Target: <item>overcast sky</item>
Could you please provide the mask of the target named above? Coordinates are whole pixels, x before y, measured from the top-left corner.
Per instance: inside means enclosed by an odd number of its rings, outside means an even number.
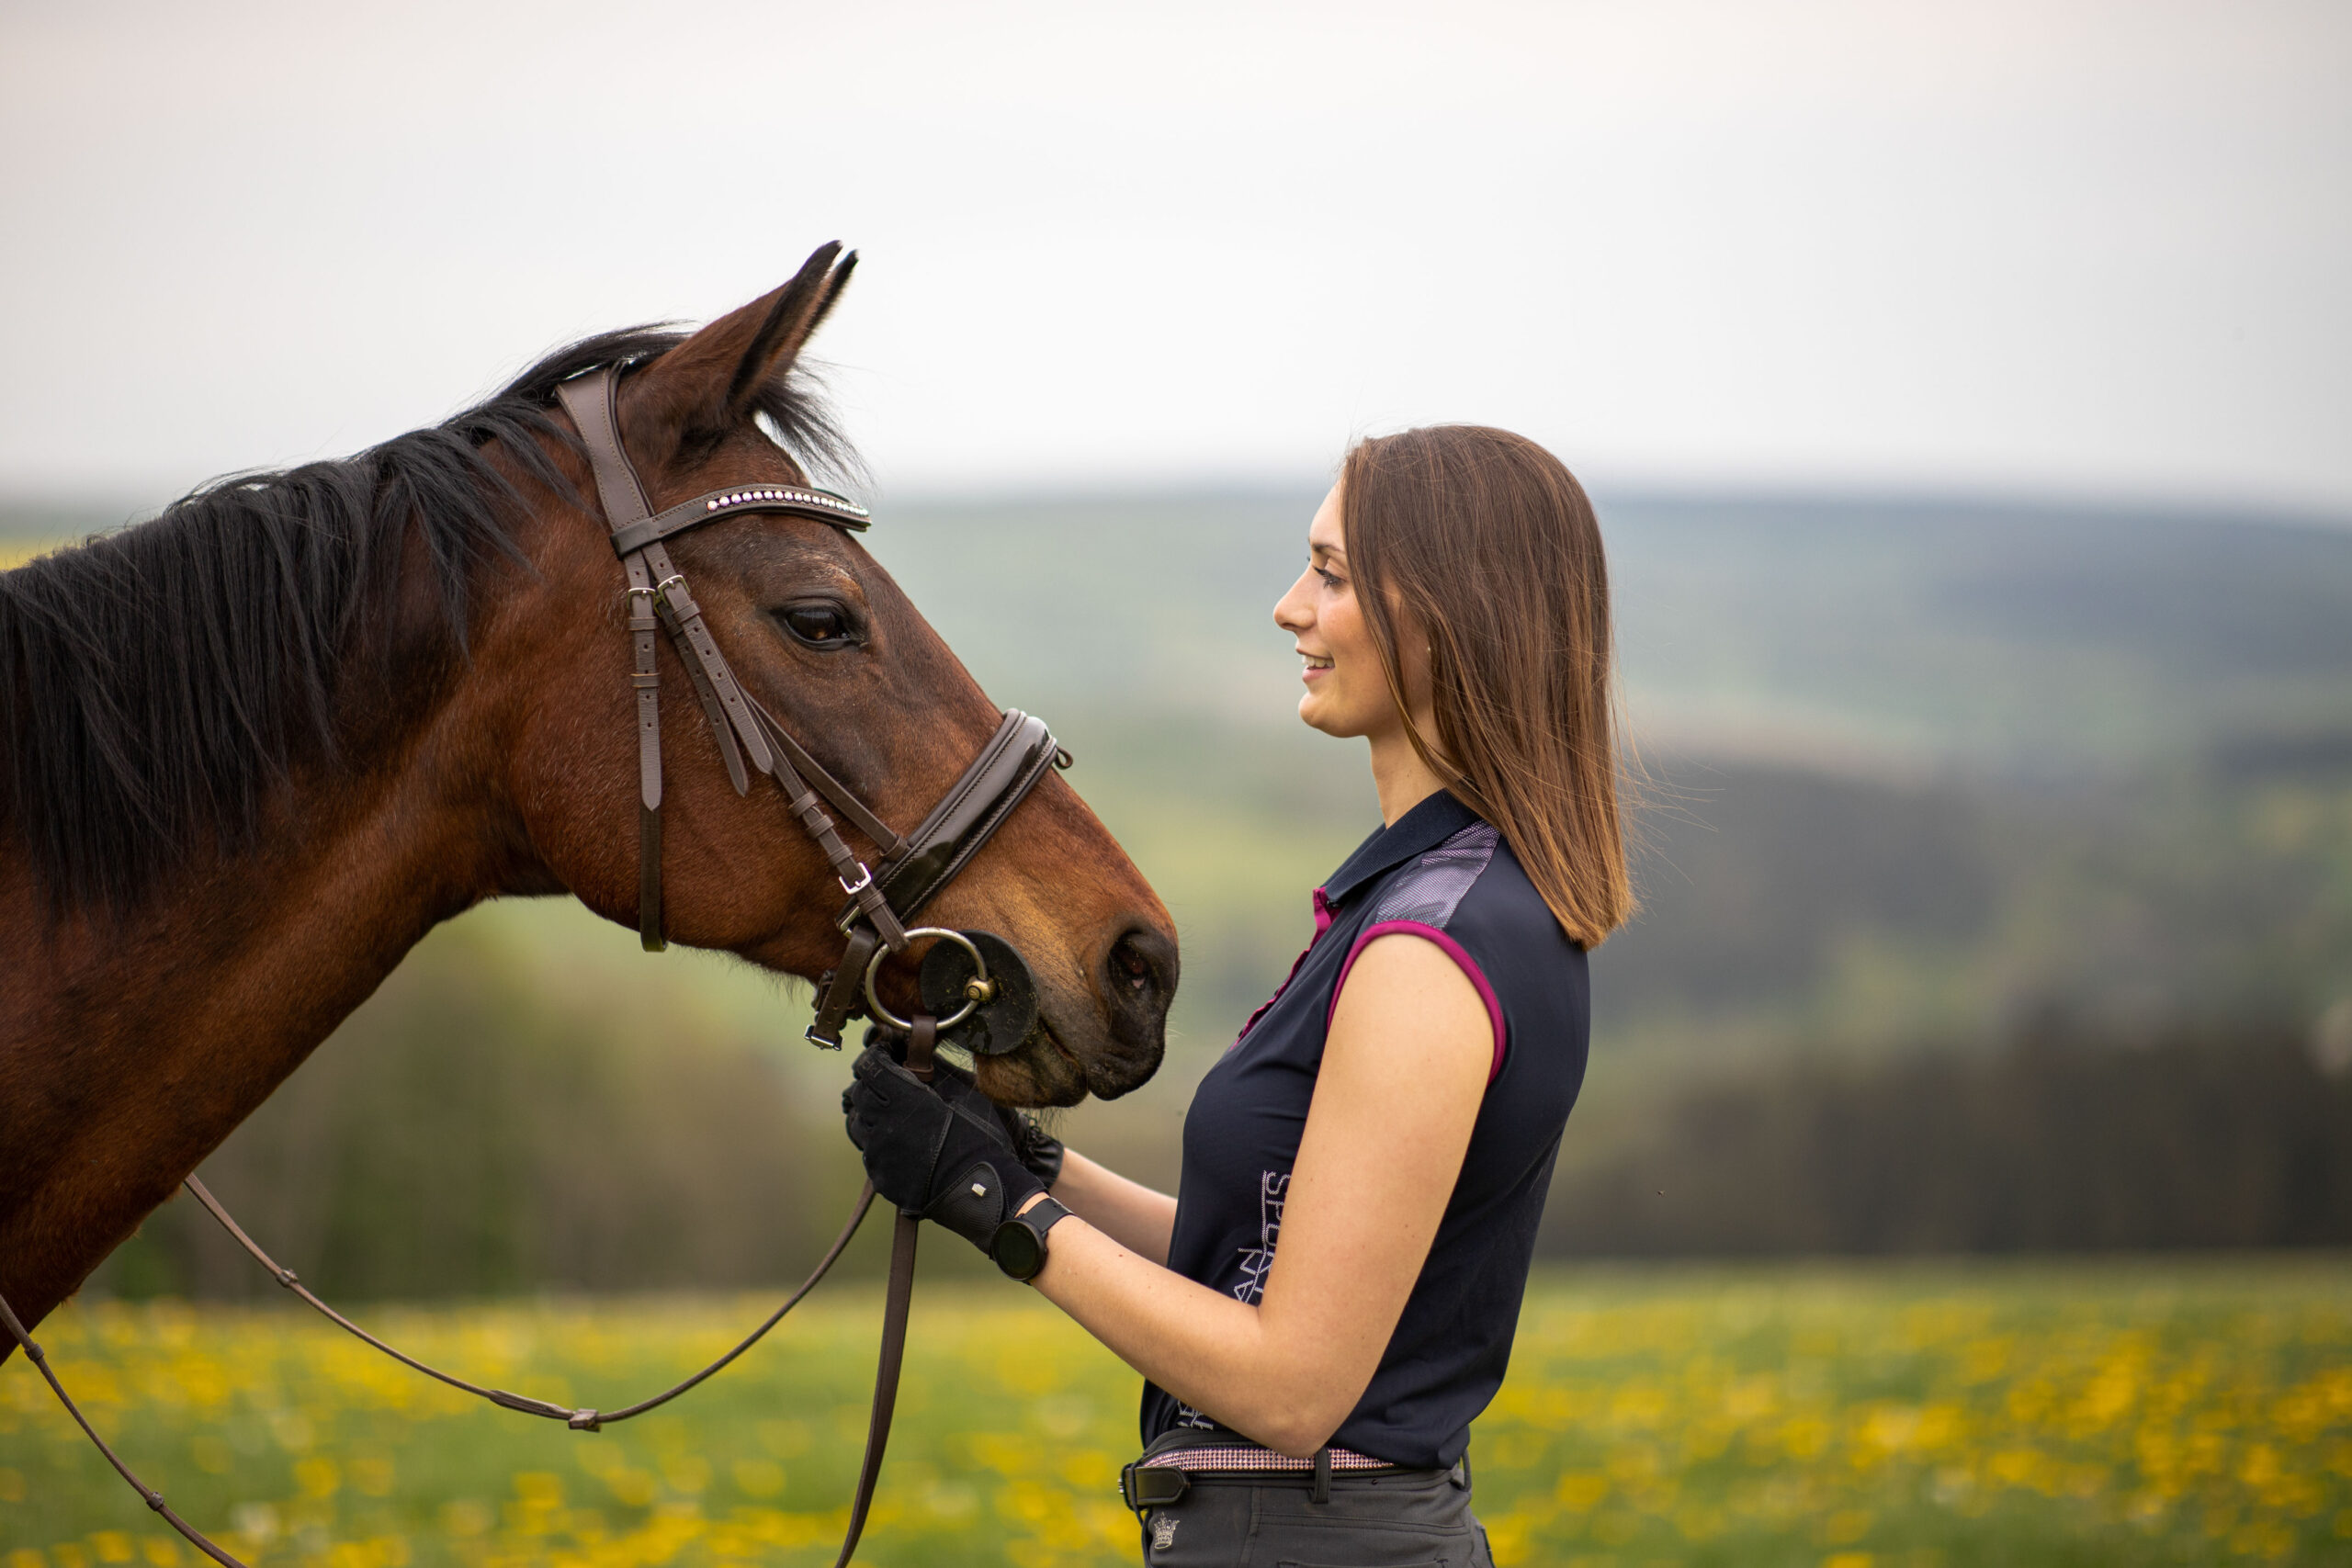
[[[556,343],[614,324],[718,314],[781,281],[817,243],[840,237],[863,253],[857,285],[819,347],[884,491],[1315,479],[1353,434],[1438,419],[1521,427],[1601,482],[1941,487],[2283,503],[2352,516],[2352,4],[2070,0],[1350,5],[481,4],[347,6],[0,2],[1,490],[160,498],[212,472],[336,454],[449,412]]]

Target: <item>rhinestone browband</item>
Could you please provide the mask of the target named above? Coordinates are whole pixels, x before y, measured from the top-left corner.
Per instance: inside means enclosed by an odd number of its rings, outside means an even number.
[[[715,513],[725,507],[758,502],[780,502],[809,506],[861,519],[871,516],[866,509],[831,492],[779,486],[768,486],[721,494],[706,501],[706,511]]]

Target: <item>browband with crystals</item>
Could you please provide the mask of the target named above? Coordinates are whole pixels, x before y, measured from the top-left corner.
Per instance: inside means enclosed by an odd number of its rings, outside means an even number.
[[[679,531],[735,514],[750,513],[782,513],[809,517],[852,531],[865,531],[872,524],[868,510],[834,493],[809,487],[770,485],[735,488],[712,491],[613,530],[610,538],[616,554],[625,556]]]

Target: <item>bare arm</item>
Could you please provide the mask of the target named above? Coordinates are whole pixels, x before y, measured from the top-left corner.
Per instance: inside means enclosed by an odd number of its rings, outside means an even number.
[[[1066,1150],[1061,1172],[1051,1190],[1053,1197],[1087,1224],[1141,1258],[1164,1267],[1170,1251],[1176,1205],[1175,1198],[1129,1179],[1072,1150]],[[1058,1246],[1060,1232],[1057,1230],[1054,1240]]]
[[[1408,934],[1376,939],[1358,958],[1337,1007],[1287,1195],[1282,1231],[1261,1302],[1255,1307],[1177,1275],[1080,1218],[1056,1226],[1038,1288],[1138,1371],[1172,1394],[1268,1447],[1303,1458],[1323,1446],[1360,1400],[1393,1334],[1457,1179],[1491,1066],[1493,1033],[1483,1002],[1461,970],[1435,945]],[[1167,1233],[1154,1232],[1164,1259]]]

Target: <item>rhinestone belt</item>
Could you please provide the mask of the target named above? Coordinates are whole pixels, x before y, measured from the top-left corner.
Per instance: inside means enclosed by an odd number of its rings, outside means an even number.
[[[1178,1449],[1151,1455],[1140,1462],[1150,1467],[1177,1469],[1191,1472],[1308,1472],[1316,1468],[1315,1460],[1294,1458],[1264,1448],[1220,1446]],[[1339,1448],[1329,1449],[1329,1467],[1334,1472],[1397,1469],[1392,1462]]]
[[[1125,1466],[1120,1474],[1120,1495],[1128,1507],[1138,1510],[1173,1506],[1185,1496],[1195,1475],[1204,1478],[1254,1474],[1279,1474],[1305,1479],[1310,1486],[1310,1497],[1317,1503],[1328,1502],[1333,1472],[1396,1472],[1400,1466],[1344,1449],[1324,1449],[1311,1459],[1296,1459],[1257,1446],[1221,1445],[1175,1449],[1157,1453]]]

